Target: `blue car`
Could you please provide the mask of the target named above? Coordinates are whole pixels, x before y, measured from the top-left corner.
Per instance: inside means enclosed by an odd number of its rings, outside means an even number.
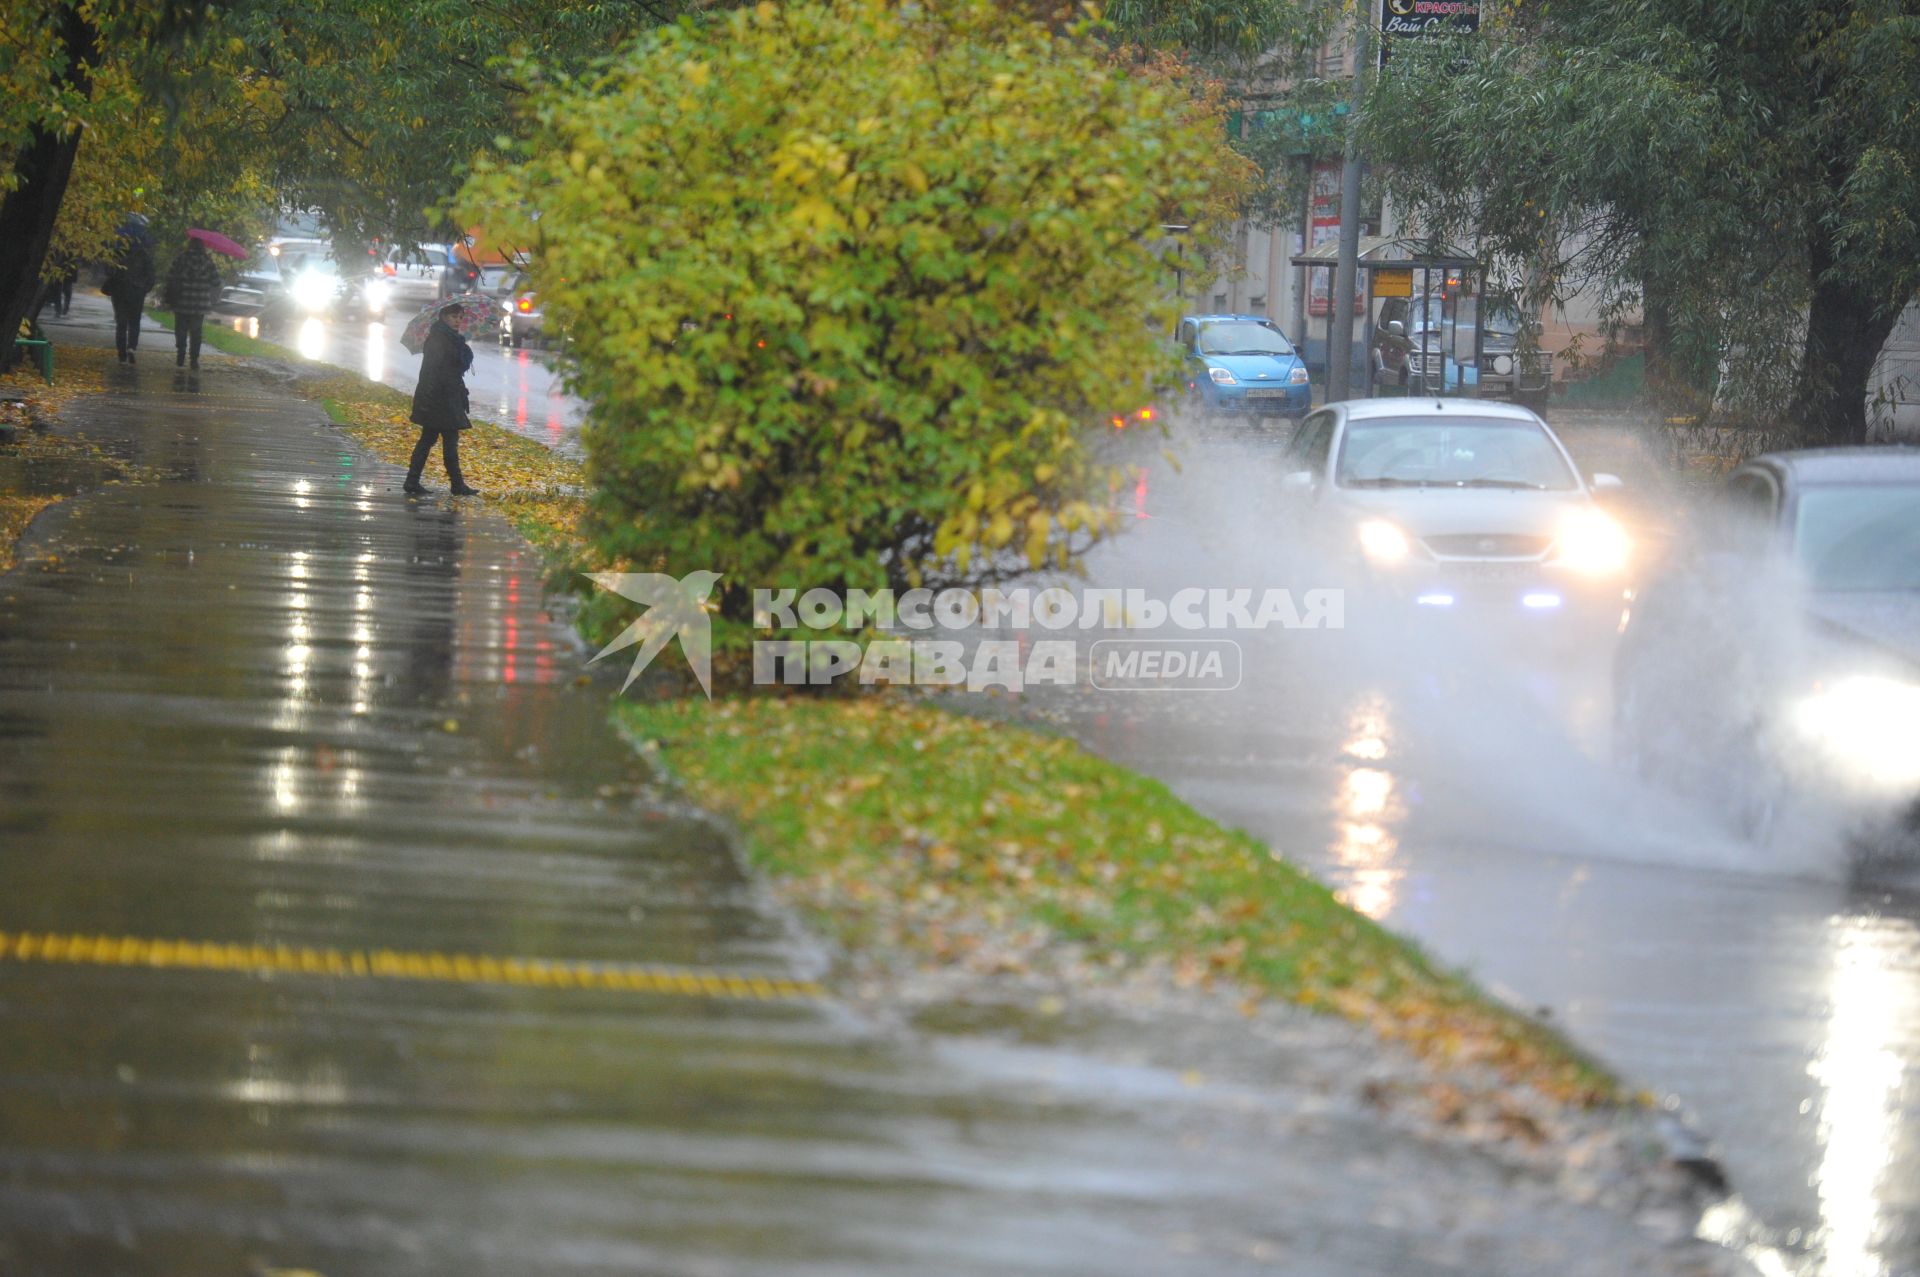
[[[1308,370],[1293,345],[1272,321],[1261,315],[1215,314],[1183,317],[1176,331],[1176,341],[1185,355],[1189,390],[1208,413],[1290,418],[1296,422],[1312,409]]]

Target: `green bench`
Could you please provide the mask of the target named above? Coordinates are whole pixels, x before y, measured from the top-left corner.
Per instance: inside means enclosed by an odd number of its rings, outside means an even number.
[[[23,350],[36,362],[47,384],[54,384],[54,350],[51,341],[43,336],[38,335],[40,331],[37,325],[31,330],[35,336],[15,338],[16,348]]]

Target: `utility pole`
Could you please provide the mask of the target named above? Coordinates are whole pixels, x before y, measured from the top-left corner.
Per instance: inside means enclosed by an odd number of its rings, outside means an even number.
[[[1333,295],[1328,358],[1329,376],[1325,399],[1332,403],[1352,396],[1351,361],[1361,203],[1361,165],[1356,135],[1365,94],[1365,76],[1371,58],[1372,0],[1362,0],[1356,11],[1355,45],[1341,190],[1341,221]]]

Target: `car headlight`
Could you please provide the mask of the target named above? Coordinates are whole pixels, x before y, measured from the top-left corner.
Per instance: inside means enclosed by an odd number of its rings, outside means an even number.
[[[1791,704],[1785,721],[1805,747],[1831,765],[1843,778],[1878,790],[1898,792],[1920,788],[1920,685],[1884,675],[1853,675],[1819,687]]]
[[[295,278],[291,289],[293,300],[301,309],[313,311],[324,309],[331,303],[334,295],[334,285],[331,277],[317,272],[303,272]]]
[[[1411,542],[1404,532],[1392,523],[1381,520],[1368,520],[1358,525],[1357,534],[1361,549],[1369,560],[1378,564],[1393,564],[1404,560],[1411,551]]]
[[[1309,373],[1305,367],[1296,367],[1290,373],[1289,380],[1291,385],[1304,385],[1309,383]]]
[[[1582,574],[1599,576],[1619,574],[1626,569],[1631,551],[1631,539],[1623,528],[1612,518],[1600,510],[1586,509],[1571,515],[1561,527],[1557,541],[1556,563]]]
[[[364,289],[364,296],[367,306],[372,309],[384,310],[388,303],[390,292],[390,288],[386,281],[379,279],[369,280]]]
[[[1233,374],[1227,369],[1215,367],[1209,367],[1208,372],[1211,379],[1216,385],[1229,386],[1238,384],[1237,380]]]

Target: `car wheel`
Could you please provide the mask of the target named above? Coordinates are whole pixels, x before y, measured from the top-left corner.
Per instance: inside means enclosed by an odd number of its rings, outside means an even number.
[[[512,348],[517,349],[523,348],[526,339],[519,333],[513,333],[510,338],[510,343]]]

